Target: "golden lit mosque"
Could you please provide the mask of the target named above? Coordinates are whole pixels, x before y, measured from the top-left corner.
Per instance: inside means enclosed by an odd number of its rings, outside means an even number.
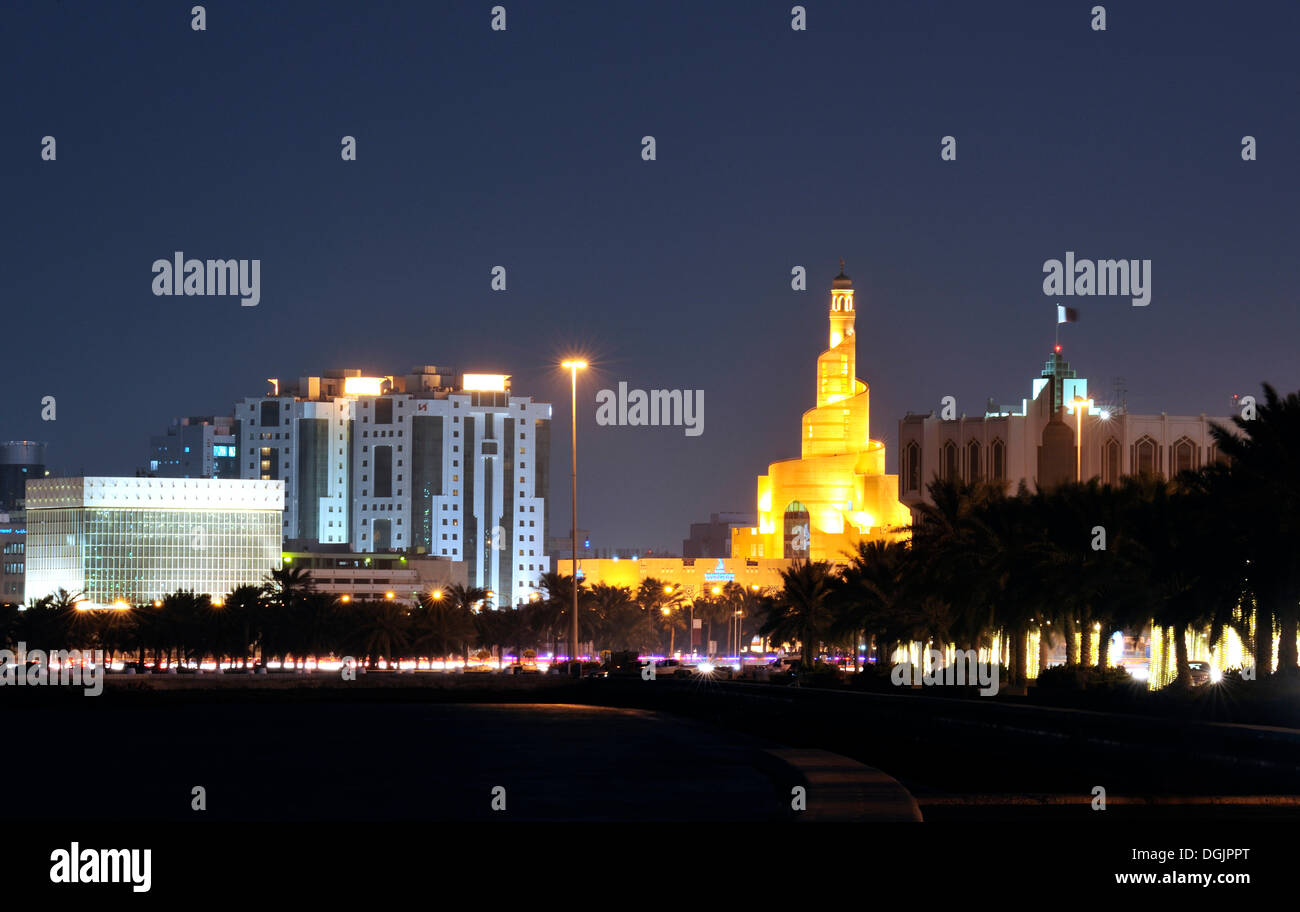
[[[832,282],[829,315],[829,347],[817,358],[815,407],[804,413],[801,424],[801,458],[770,463],[767,474],[757,478],[757,528],[733,530],[732,557],[827,560],[841,563],[862,539],[905,537],[911,519],[909,509],[898,500],[898,476],[885,474],[885,445],[869,436],[870,390],[856,375],[855,297],[851,279],[844,273],[842,260],[840,273]]]
[[[829,347],[817,358],[815,406],[801,417],[801,457],[772,463],[757,481],[757,527],[733,529],[731,558],[580,558],[578,572],[587,582],[635,587],[646,577],[660,580],[689,599],[713,591],[730,581],[754,589],[780,585],[779,572],[797,559],[824,560],[843,563],[861,540],[907,537],[911,519],[910,509],[899,501],[898,476],[885,474],[885,445],[869,436],[870,393],[867,384],[856,377],[855,292],[841,262],[841,273],[833,279],[829,313]],[[573,572],[572,560],[556,559],[556,569],[565,575]]]

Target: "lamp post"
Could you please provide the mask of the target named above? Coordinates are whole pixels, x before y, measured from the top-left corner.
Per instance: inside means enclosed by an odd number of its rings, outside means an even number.
[[[578,370],[587,368],[587,361],[571,359],[563,362],[562,366],[571,372],[571,456],[572,526],[572,586],[573,590],[571,636],[571,663],[577,663],[579,629],[578,620],[578,543],[576,428],[576,387]],[[574,672],[580,677],[580,667],[576,667]]]
[[[711,593],[714,597],[715,602],[721,604],[722,601],[721,596],[724,590],[721,586],[716,585],[711,588]],[[711,646],[711,641],[706,641],[706,653],[708,653]],[[710,609],[710,615],[715,617],[717,607]],[[693,620],[692,623],[692,644],[694,644],[693,635]],[[711,636],[711,619],[709,623],[710,629]],[[729,626],[729,640],[730,638],[730,624]]]
[[[1077,396],[1069,403],[1074,406],[1076,417],[1076,482],[1081,482],[1082,432],[1082,416],[1085,407],[1091,409],[1094,403],[1092,399]]]

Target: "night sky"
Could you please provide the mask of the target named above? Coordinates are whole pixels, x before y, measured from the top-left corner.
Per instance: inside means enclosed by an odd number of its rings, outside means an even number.
[[[799,455],[799,415],[813,405],[815,357],[826,345],[829,286],[842,256],[857,288],[859,375],[872,386],[872,435],[886,440],[893,472],[898,419],[956,395],[959,411],[980,414],[987,398],[1019,402],[1050,352],[1057,301],[1042,294],[1043,261],[1064,256],[1152,259],[1153,302],[1141,309],[1118,297],[1069,298],[1081,321],[1061,329],[1065,355],[1104,399],[1122,375],[1131,411],[1225,414],[1231,393],[1257,393],[1260,381],[1297,389],[1297,193],[1300,3],[1106,2],[1108,31],[1093,32],[1089,2],[808,2],[808,31],[790,30],[790,2],[510,2],[506,33],[489,30],[491,2],[207,3],[207,32],[192,32],[188,2],[123,4],[38,2],[7,3],[2,29],[4,206],[0,208],[3,387],[0,438],[49,440],[51,466],[67,473],[130,474],[146,460],[148,439],[181,414],[229,414],[236,399],[265,392],[265,380],[351,366],[386,375],[420,364],[513,374],[513,391],[555,403],[552,535],[568,532],[568,380],[555,363],[575,351],[592,359],[580,396],[581,523],[599,546],[678,549],[690,523],[717,511],[754,509],[754,479],[770,461]],[[150,264],[179,249],[189,257],[261,259],[261,304],[244,309],[234,297],[154,297]],[[595,427],[595,391],[623,380],[633,387],[705,390],[705,429]],[[794,265],[808,267],[809,291],[789,289]],[[490,290],[492,266],[508,268],[508,292]],[[358,161],[340,160],[341,136],[356,136]],[[40,161],[42,136],[56,136],[58,161]],[[942,136],[956,136],[958,161],[940,161]],[[57,397],[57,421],[42,423],[40,398]],[[1258,161],[1241,160],[1242,136],[1258,138]],[[657,138],[657,161],[641,160],[641,136]]]

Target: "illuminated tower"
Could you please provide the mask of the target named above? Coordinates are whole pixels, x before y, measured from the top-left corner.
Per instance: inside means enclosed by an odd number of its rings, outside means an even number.
[[[829,348],[819,356],[817,363],[816,407],[805,413],[803,418],[802,457],[832,456],[859,451],[869,442],[869,392],[866,384],[856,378],[856,348],[854,294],[851,279],[844,274],[842,259],[840,274],[833,280],[829,316]]]
[[[734,531],[732,557],[804,559],[841,561],[863,539],[903,536],[911,514],[898,500],[897,477],[884,474],[885,446],[869,437],[869,387],[856,377],[855,289],[842,268],[832,283],[829,314],[829,346],[817,359],[815,407],[804,413],[801,424],[801,458],[771,463],[768,474],[757,478],[758,527]]]

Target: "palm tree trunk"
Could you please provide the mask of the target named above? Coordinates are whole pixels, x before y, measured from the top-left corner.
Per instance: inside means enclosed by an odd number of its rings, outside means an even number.
[[[1024,628],[1018,628],[1014,633],[1014,647],[1010,672],[1011,682],[1016,685],[1027,683],[1028,641],[1028,631]]]
[[[1255,672],[1258,680],[1272,673],[1272,612],[1262,606],[1263,599],[1257,598],[1254,644]]]
[[[1191,676],[1186,638],[1187,625],[1179,622],[1175,627],[1175,649],[1177,672],[1176,684],[1180,687],[1191,687]]]
[[[1282,611],[1280,618],[1280,640],[1278,654],[1278,671],[1283,674],[1294,675],[1300,672],[1298,665],[1297,648],[1297,619],[1294,606],[1289,606]]]

